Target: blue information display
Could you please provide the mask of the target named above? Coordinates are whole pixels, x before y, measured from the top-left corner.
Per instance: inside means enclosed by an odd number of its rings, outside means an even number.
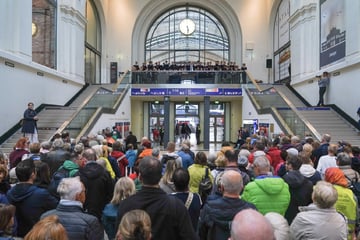
[[[131,95],[134,96],[221,96],[219,95],[226,96],[242,96],[242,89],[240,88],[132,88],[131,91]]]

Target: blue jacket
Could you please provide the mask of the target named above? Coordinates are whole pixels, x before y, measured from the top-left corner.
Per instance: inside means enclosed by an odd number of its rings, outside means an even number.
[[[178,151],[177,155],[178,154],[181,157],[182,161],[182,166],[185,170],[186,169],[194,163],[194,159],[192,158],[190,154],[183,151]]]
[[[29,183],[20,183],[11,188],[7,193],[7,197],[10,203],[16,207],[16,215],[18,222],[18,237],[24,237],[39,220],[41,215],[42,214],[47,211],[56,208],[58,201],[56,198],[51,195],[47,189],[41,188]]]
[[[104,231],[102,226],[99,221],[95,216],[85,213],[81,207],[76,205],[67,205],[60,203],[56,209],[47,212],[42,215],[41,218],[51,215],[57,215],[61,224],[63,225],[66,230],[69,239],[84,240],[99,240],[104,238]]]
[[[115,205],[111,203],[110,203],[106,205],[103,211],[102,218],[101,220],[104,227],[105,231],[108,236],[109,239],[115,239],[117,226],[116,225],[116,220],[118,208],[118,205]]]
[[[234,217],[239,211],[250,208],[255,209],[257,208],[254,205],[243,200],[238,198],[217,197],[219,198],[208,198],[208,200],[203,207],[200,214],[199,227],[199,233],[200,239],[208,240],[207,236],[211,236],[210,240],[211,239],[218,240],[227,240],[230,236],[230,231],[231,223]]]

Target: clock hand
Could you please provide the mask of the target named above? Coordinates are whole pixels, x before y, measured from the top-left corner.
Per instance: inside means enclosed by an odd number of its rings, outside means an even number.
[[[189,33],[189,26],[187,24],[186,28],[187,26],[187,33]]]

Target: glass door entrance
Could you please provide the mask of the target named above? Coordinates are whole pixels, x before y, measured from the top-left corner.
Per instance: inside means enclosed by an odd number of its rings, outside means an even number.
[[[218,143],[223,142],[224,138],[224,117],[222,116],[218,116],[214,117],[210,117],[209,136],[209,141],[212,143]]]

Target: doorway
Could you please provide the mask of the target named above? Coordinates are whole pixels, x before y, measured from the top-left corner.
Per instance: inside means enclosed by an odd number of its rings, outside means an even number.
[[[209,141],[212,143],[216,143],[223,142],[224,140],[224,117],[222,116],[212,116],[211,118],[210,116],[209,135]]]

